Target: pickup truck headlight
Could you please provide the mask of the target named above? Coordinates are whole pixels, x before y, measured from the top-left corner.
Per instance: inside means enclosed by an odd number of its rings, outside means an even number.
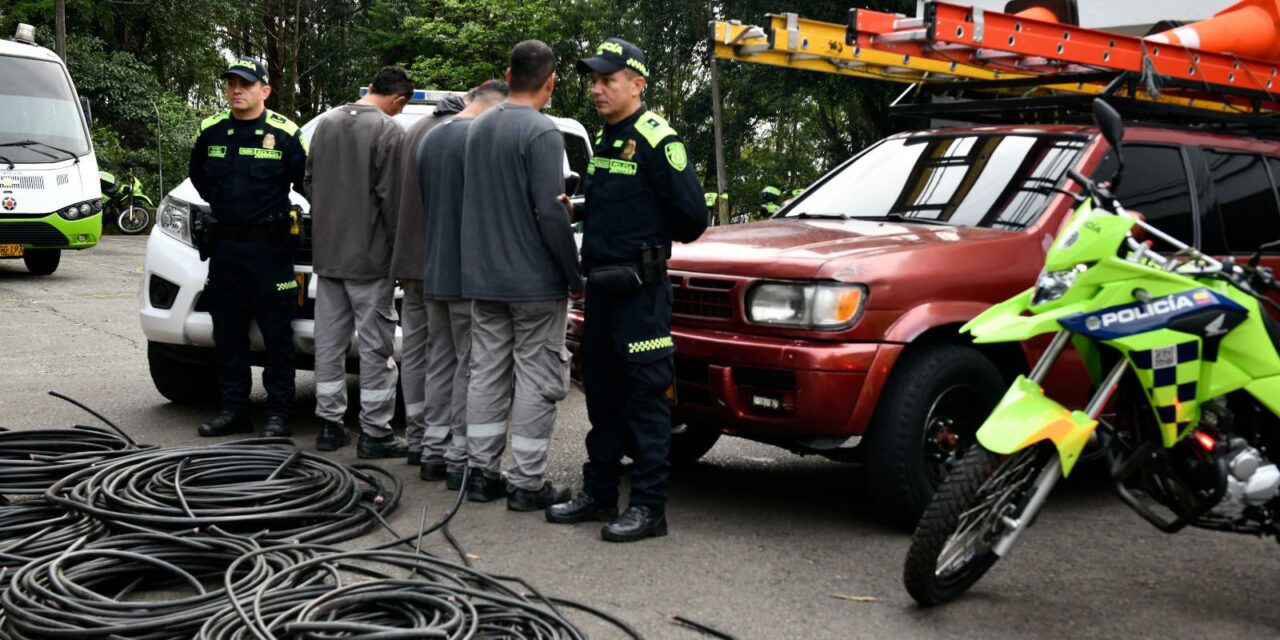
[[[746,313],[749,320],[756,323],[801,327],[822,330],[841,329],[853,325],[860,315],[865,302],[867,291],[863,285],[828,283],[760,283],[750,290],[746,298]]]
[[[191,204],[167,195],[161,202],[158,208],[158,225],[162,232],[188,245],[193,246],[190,227],[191,215]]]

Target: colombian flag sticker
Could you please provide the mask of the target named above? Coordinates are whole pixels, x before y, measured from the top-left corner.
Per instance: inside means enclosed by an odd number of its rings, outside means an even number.
[[[1200,291],[1193,294],[1193,299],[1197,305],[1202,305],[1211,304],[1213,300],[1211,295],[1208,292]]]

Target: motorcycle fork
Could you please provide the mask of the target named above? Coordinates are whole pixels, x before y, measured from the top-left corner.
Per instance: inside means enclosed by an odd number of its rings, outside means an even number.
[[[1059,455],[1054,455],[1033,483],[1034,491],[1016,518],[1007,514],[1000,519],[1007,529],[991,549],[997,556],[1003,557],[1035,519],[1051,491],[1062,477]],[[1086,406],[1085,413],[1096,421],[1116,390],[1127,367],[1127,361],[1122,358],[1116,362]],[[1030,378],[1041,386],[1049,370],[1064,350],[1070,339],[1070,332],[1060,330],[1031,373]]]

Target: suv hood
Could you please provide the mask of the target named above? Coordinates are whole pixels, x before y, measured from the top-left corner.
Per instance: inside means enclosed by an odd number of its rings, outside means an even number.
[[[970,247],[974,242],[1007,240],[1016,233],[986,229],[858,220],[824,220],[775,219],[752,223],[709,228],[699,240],[688,245],[675,245],[671,262],[671,269],[705,273],[723,273],[749,277],[788,278],[827,277],[857,259],[863,273],[867,271],[867,258],[924,251],[931,252],[963,244]],[[888,269],[900,260],[885,261]]]

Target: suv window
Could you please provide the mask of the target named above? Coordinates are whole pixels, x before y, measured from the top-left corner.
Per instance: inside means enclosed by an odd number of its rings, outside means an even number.
[[[1126,208],[1142,214],[1150,225],[1190,245],[1196,242],[1191,194],[1181,150],[1176,147],[1134,144],[1125,144],[1124,148],[1125,168],[1115,194]],[[1093,177],[1109,177],[1115,173],[1115,161],[1113,151],[1108,151]]]
[[[1221,230],[1226,245],[1219,248],[1223,253],[1251,253],[1261,244],[1280,238],[1280,206],[1277,202],[1274,188],[1263,159],[1255,155],[1204,150],[1204,155],[1216,196],[1212,219],[1205,220]]]
[[[1080,138],[1048,135],[919,135],[886,140],[844,165],[794,202],[783,215],[787,217],[824,217],[864,219],[917,219],[924,223],[1015,230],[1023,228],[1037,221],[1052,193],[1047,189],[1060,183],[1066,169],[1074,165],[1086,141]]]
[[[585,139],[581,137],[562,132],[565,150],[568,160],[570,170],[577,173],[583,178],[578,184],[577,193],[567,195],[580,195],[583,190],[587,173],[587,168],[590,161],[590,153]]]

